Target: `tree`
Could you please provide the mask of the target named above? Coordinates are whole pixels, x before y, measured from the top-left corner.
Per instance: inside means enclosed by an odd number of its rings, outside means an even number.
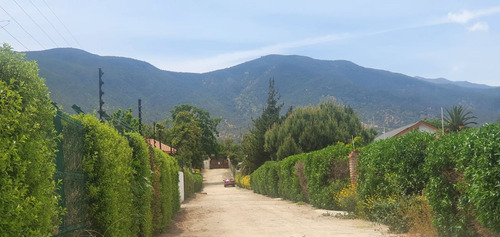
[[[196,116],[188,111],[181,111],[177,113],[173,121],[173,126],[169,129],[167,134],[168,138],[171,142],[172,146],[177,149],[177,153],[176,157],[180,165],[190,167],[201,168],[203,165],[203,161],[202,157],[203,153],[202,148],[202,130],[199,124],[196,120]]]
[[[56,183],[53,178],[56,170],[55,161],[55,145],[56,135],[54,129],[55,108],[51,103],[48,91],[43,79],[39,77],[37,64],[33,61],[26,61],[24,55],[13,52],[10,46],[4,44],[0,49],[0,214],[0,232],[6,236],[50,236],[59,223],[59,214],[58,201],[59,197],[56,193]]]
[[[119,109],[112,114],[110,123],[122,134],[126,131],[134,131],[138,132],[139,130],[139,121],[138,119],[133,117],[132,109],[130,107],[128,110],[122,111],[122,109]]]
[[[445,123],[446,121],[446,126],[449,131],[456,132],[458,132],[468,127],[468,125],[474,124],[478,124],[475,122],[470,120],[476,119],[477,117],[470,115],[473,113],[470,111],[464,111],[464,109],[461,104],[458,106],[453,106],[450,111],[447,108],[447,114],[444,119]]]
[[[333,102],[326,102],[316,106],[300,107],[291,113],[282,123],[274,125],[265,135],[265,150],[271,153],[271,157],[276,160],[280,160],[291,155],[318,150],[331,145],[341,142],[349,144],[356,137],[361,137],[366,144],[372,141],[377,133],[374,129],[368,129],[363,126],[359,117],[351,107],[336,104]]]
[[[242,144],[242,148],[245,155],[243,162],[243,173],[249,174],[262,165],[266,161],[271,160],[271,156],[269,152],[265,151],[264,147],[265,141],[265,132],[269,129],[276,123],[280,122],[283,118],[280,118],[280,111],[284,104],[278,104],[278,100],[280,99],[279,93],[274,86],[274,79],[269,79],[269,88],[267,100],[267,104],[260,117],[254,120],[252,118],[253,124],[253,128],[250,129],[248,134],[244,138]]]
[[[221,118],[210,118],[210,113],[193,105],[185,104],[183,105],[175,106],[171,113],[173,120],[181,112],[185,111],[189,112],[194,115],[194,119],[198,124],[201,129],[201,149],[203,153],[209,155],[218,153],[218,147],[217,138],[219,134],[217,130],[217,127],[221,120]]]

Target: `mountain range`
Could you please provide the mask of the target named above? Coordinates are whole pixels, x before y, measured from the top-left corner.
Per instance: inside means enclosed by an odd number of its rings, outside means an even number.
[[[222,136],[239,137],[251,124],[252,118],[258,117],[265,106],[268,89],[268,83],[271,78],[275,80],[275,87],[281,94],[280,102],[284,103],[284,112],[289,107],[315,105],[326,100],[333,100],[353,108],[366,124],[388,129],[398,127],[424,119],[436,119],[440,117],[442,107],[447,108],[460,104],[477,116],[477,123],[494,122],[500,115],[500,87],[493,87],[465,82],[454,82],[443,79],[429,79],[414,77],[382,70],[366,68],[345,60],[318,60],[302,56],[269,55],[228,68],[205,73],[184,73],[161,70],[146,62],[128,58],[96,55],[78,49],[68,48],[58,48],[49,50],[25,52],[27,59],[37,61],[40,76],[44,78],[51,94],[51,99],[68,112],[73,113],[71,106],[76,104],[89,114],[98,109],[98,68],[102,68],[104,110],[109,114],[120,108],[125,109],[132,108],[137,117],[138,98],[142,100],[143,120],[147,122],[161,121],[171,117],[169,112],[175,105],[191,104],[210,112],[211,117],[221,117],[222,121],[219,127]]]

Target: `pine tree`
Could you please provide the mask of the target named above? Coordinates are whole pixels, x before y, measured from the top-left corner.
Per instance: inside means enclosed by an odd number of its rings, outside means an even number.
[[[278,102],[280,98],[279,92],[275,88],[274,79],[269,79],[269,88],[267,100],[267,104],[260,117],[251,121],[253,121],[253,127],[245,137],[242,144],[242,148],[245,155],[243,162],[243,173],[249,174],[262,165],[266,161],[271,160],[271,153],[264,150],[265,138],[265,133],[276,123],[281,122],[280,113],[282,106],[283,108],[283,103],[279,104]]]

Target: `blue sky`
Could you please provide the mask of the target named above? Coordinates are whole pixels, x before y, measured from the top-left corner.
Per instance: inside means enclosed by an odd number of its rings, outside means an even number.
[[[427,1],[383,1],[363,0],[341,1],[303,1],[219,0],[147,1],[111,0],[101,1],[93,0],[79,1],[57,0],[0,0],[0,41],[8,43],[17,51],[38,50],[60,47],[79,48],[98,55],[130,57],[148,62],[161,69],[186,72],[205,72],[225,68],[270,54],[301,55],[328,60],[349,60],[362,66],[392,71],[414,76],[433,78],[443,77],[455,81],[465,81],[496,86],[500,86],[500,1],[463,1],[457,0]]]

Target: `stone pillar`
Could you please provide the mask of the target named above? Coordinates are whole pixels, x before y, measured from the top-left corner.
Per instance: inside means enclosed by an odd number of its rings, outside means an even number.
[[[357,169],[358,157],[360,153],[360,151],[352,151],[349,156],[349,167],[351,184],[356,184],[357,182],[358,174]]]

